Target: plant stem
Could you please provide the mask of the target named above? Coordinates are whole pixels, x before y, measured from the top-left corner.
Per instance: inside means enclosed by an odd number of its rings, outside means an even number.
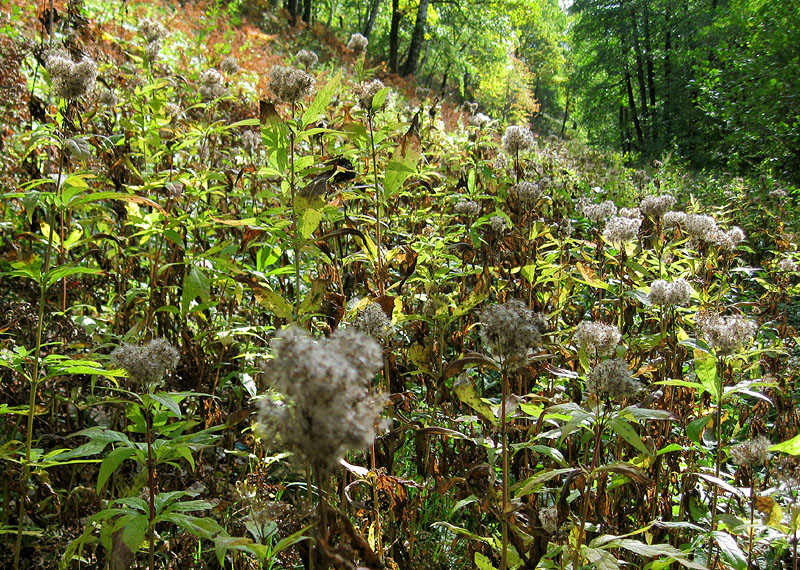
[[[293,129],[294,125],[295,111],[295,104],[293,101],[292,106],[292,124],[289,130],[290,144],[290,205],[292,229],[292,243],[294,258],[294,293],[293,318],[297,318],[300,300],[300,238],[298,232],[297,215],[295,207],[296,186],[295,175],[295,133]]]
[[[501,514],[502,546],[501,563],[500,570],[507,570],[508,566],[508,525],[509,495],[508,477],[509,475],[509,465],[506,416],[507,415],[506,404],[508,396],[508,374],[505,366],[503,366],[502,375],[501,425],[502,449],[502,510]]]
[[[368,122],[370,138],[371,156],[373,170],[375,191],[376,232],[377,278],[379,295],[383,296],[385,292],[383,274],[382,247],[382,210],[383,206],[382,201],[381,190],[379,185],[376,158],[377,156],[374,139],[373,114],[370,110],[368,113]]]
[[[722,412],[721,408],[724,385],[724,380],[723,376],[724,368],[722,357],[717,357],[717,386],[718,392],[716,400],[715,421],[716,451],[715,449],[715,477],[719,479],[720,468],[722,457],[722,429],[721,420]],[[714,485],[711,507],[711,532],[716,531],[717,519],[718,486]],[[715,542],[712,534],[709,543],[709,547],[707,565],[712,563]]]
[[[155,496],[155,477],[152,450],[152,416],[150,406],[145,406],[144,410],[146,422],[147,465],[148,475],[148,506],[149,510],[148,533],[148,550],[149,570],[155,570],[154,541],[155,543],[154,520],[156,515],[154,502]]]
[[[50,213],[48,240],[41,269],[39,279],[40,290],[33,366],[30,378],[30,390],[28,406],[25,448],[25,459],[22,471],[22,488],[18,501],[18,525],[14,553],[13,570],[18,570],[20,558],[25,512],[25,502],[27,494],[27,486],[30,475],[30,468],[33,433],[33,425],[36,412],[36,396],[40,382],[40,365],[47,286],[47,274],[50,268],[53,246],[53,235],[56,216],[54,207],[52,207]],[[63,148],[60,157],[57,175],[57,193],[60,187],[63,165]],[[51,4],[51,19],[52,17],[52,2]]]

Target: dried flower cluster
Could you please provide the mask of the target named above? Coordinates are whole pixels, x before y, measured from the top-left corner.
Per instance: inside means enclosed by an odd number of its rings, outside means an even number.
[[[778,270],[784,272],[798,272],[798,265],[792,258],[788,257],[783,257],[777,265]]]
[[[530,149],[534,143],[534,139],[533,135],[529,129],[518,125],[511,125],[506,130],[502,140],[503,147],[508,154],[515,155],[520,152]]]
[[[208,69],[201,74],[200,79],[201,86],[198,91],[203,100],[208,101],[216,99],[225,95],[227,91],[224,85],[224,80],[222,75],[215,69]]]
[[[782,189],[774,189],[768,193],[768,196],[776,200],[781,200],[787,196],[787,194],[786,190]]]
[[[614,216],[607,223],[603,233],[604,238],[609,242],[615,244],[619,244],[628,241],[634,240],[637,236],[642,222],[641,218]]]
[[[583,321],[577,325],[574,337],[576,343],[583,347],[588,352],[593,352],[599,357],[610,355],[614,353],[618,344],[621,340],[622,336],[617,326],[604,324],[597,322]]]
[[[52,79],[52,83],[55,95],[65,99],[76,99],[84,95],[94,86],[97,75],[97,66],[92,59],[85,57],[79,62],[74,62],[65,50],[56,50],[48,53],[45,58],[45,66]]]
[[[317,54],[310,50],[302,49],[296,53],[295,58],[296,62],[303,66],[307,69],[311,67],[317,63],[319,58]]]
[[[685,219],[685,224],[687,233],[696,240],[710,240],[718,233],[718,227],[714,218],[711,216],[699,214],[688,214]]]
[[[257,153],[261,146],[261,137],[259,133],[251,130],[246,130],[242,135],[242,149],[249,155],[253,155]]]
[[[394,334],[395,329],[390,320],[382,308],[378,303],[372,302],[358,312],[353,322],[353,324],[356,328],[384,345],[388,344]]]
[[[558,515],[556,507],[546,507],[539,510],[538,515],[541,526],[548,534],[555,534],[558,529]]]
[[[430,96],[431,90],[430,88],[420,87],[416,87],[415,92],[415,97],[420,101],[424,101]]]
[[[618,213],[620,217],[627,218],[640,219],[642,216],[640,209],[637,207],[632,208],[620,208]]]
[[[489,220],[490,226],[493,232],[497,234],[501,234],[505,232],[509,227],[509,223],[508,219],[502,216],[496,216],[492,216]]]
[[[534,313],[521,301],[515,299],[502,304],[493,305],[481,312],[481,338],[494,356],[502,360],[505,366],[509,369],[519,368],[526,364],[528,350],[542,344],[542,332],[546,329],[546,322],[543,315]]]
[[[732,461],[739,466],[749,466],[753,467],[765,464],[771,457],[771,453],[769,450],[772,444],[765,436],[759,436],[731,447],[730,454]]]
[[[687,216],[686,212],[674,211],[670,211],[665,213],[662,217],[662,221],[665,228],[671,228],[678,227],[682,226],[686,224]]]
[[[617,206],[610,200],[605,201],[600,204],[593,204],[584,198],[579,204],[579,209],[587,219],[593,222],[598,222],[606,220],[617,214]]]
[[[757,328],[756,323],[739,315],[734,315],[723,317],[716,313],[700,313],[696,318],[696,325],[709,344],[715,348],[718,354],[725,355],[731,354],[743,346],[753,335]]]
[[[470,200],[461,200],[454,205],[454,211],[459,214],[472,217],[480,214],[481,208],[480,204],[478,202]]]
[[[357,100],[361,108],[370,113],[377,111],[385,107],[389,100],[388,95],[379,109],[373,109],[373,99],[375,95],[385,87],[384,83],[378,79],[373,79],[373,80],[357,84],[353,89],[353,93]]]
[[[620,401],[637,396],[642,389],[641,384],[633,378],[625,360],[621,359],[610,359],[599,362],[589,373],[587,377],[587,389],[599,397],[605,396],[614,401]]]
[[[486,127],[491,121],[491,118],[483,113],[480,112],[474,115],[471,115],[467,118],[470,125],[475,127],[482,128]]]
[[[152,340],[142,347],[126,343],[114,350],[110,356],[111,363],[126,371],[130,378],[143,384],[153,384],[164,378],[167,373],[175,369],[179,362],[179,353],[167,340],[159,338]]]
[[[220,65],[220,69],[227,75],[233,75],[239,72],[239,66],[235,58],[231,56],[226,56],[222,61]]]
[[[478,103],[474,102],[465,101],[462,105],[462,110],[469,115],[473,115],[477,113],[479,105]]]
[[[270,72],[270,89],[280,101],[288,103],[294,103],[313,94],[316,82],[313,76],[304,71],[294,67],[273,66]]]
[[[538,183],[529,181],[522,181],[515,185],[512,190],[516,195],[521,205],[529,208],[535,206],[543,196],[544,192],[543,186]]]
[[[161,49],[162,45],[161,41],[167,34],[166,30],[162,24],[145,19],[139,27],[139,31],[145,41],[145,55],[147,60],[154,61],[157,57]]]
[[[103,89],[100,94],[98,101],[101,105],[108,107],[112,107],[116,106],[117,102],[117,98],[113,91],[109,89]]]
[[[661,217],[669,211],[673,207],[677,200],[671,195],[665,194],[665,195],[645,197],[639,204],[640,211],[652,219]]]
[[[684,306],[688,304],[692,293],[692,288],[685,279],[680,278],[670,282],[660,279],[653,282],[648,297],[651,303],[655,305],[670,306]]]
[[[359,33],[356,33],[351,35],[346,47],[355,53],[359,54],[365,51],[369,43],[367,38],[363,35]]]
[[[302,329],[291,327],[276,334],[272,344],[274,358],[265,364],[265,372],[273,387],[284,396],[282,401],[267,399],[261,400],[260,421],[265,429],[267,439],[277,435],[283,445],[295,452],[301,460],[320,470],[328,471],[335,467],[348,450],[365,449],[374,439],[375,424],[383,406],[382,398],[369,394],[369,383],[383,365],[382,350],[374,340],[354,329],[338,330],[328,339],[314,340]]]
[[[721,230],[717,231],[711,236],[711,240],[723,249],[729,251],[734,250],[738,244],[745,240],[745,232],[740,227],[734,227],[725,232]]]

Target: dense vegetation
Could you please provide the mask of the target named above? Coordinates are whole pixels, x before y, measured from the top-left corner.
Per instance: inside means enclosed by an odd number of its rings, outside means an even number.
[[[798,29],[788,6],[744,2],[675,8],[670,2],[574,3],[568,16],[553,2],[322,1],[185,3],[89,1],[3,4],[0,203],[0,356],[3,568],[276,568],[399,569],[668,568],[796,569],[800,519],[798,285],[796,154],[796,52],[784,51]],[[591,150],[580,139],[584,136],[626,153]],[[773,133],[758,142],[756,127]],[[741,176],[715,171],[724,164]]]

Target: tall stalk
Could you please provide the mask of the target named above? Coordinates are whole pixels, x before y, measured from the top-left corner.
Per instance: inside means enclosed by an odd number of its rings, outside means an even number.
[[[382,245],[382,211],[383,207],[382,200],[382,194],[379,182],[377,168],[377,154],[374,139],[374,112],[370,109],[367,114],[371,152],[371,157],[374,180],[375,194],[376,236],[376,256],[378,291],[381,296],[385,294],[385,286],[383,276]]]
[[[37,317],[36,338],[34,353],[33,366],[30,377],[30,391],[28,405],[25,447],[25,459],[23,465],[21,483],[22,487],[18,501],[18,525],[14,551],[14,570],[18,570],[22,543],[22,538],[25,514],[25,502],[27,494],[27,486],[30,475],[30,469],[34,422],[36,405],[36,397],[41,379],[41,369],[40,365],[47,286],[47,274],[50,268],[53,248],[56,214],[56,207],[52,205],[49,214],[49,231],[47,244],[44,254],[44,258],[39,275],[39,283],[40,291]],[[57,173],[56,191],[59,192],[64,160],[64,152],[62,148],[60,155],[59,166]]]
[[[507,411],[506,407],[509,390],[509,383],[507,367],[504,365],[501,370],[502,380],[501,423],[502,455],[502,509],[501,516],[502,546],[500,570],[507,570],[508,566],[508,521],[510,500],[509,499],[509,486],[508,482],[509,470],[508,438],[507,427]]]
[[[724,385],[724,379],[723,375],[724,369],[723,358],[718,355],[717,362],[717,392],[715,416],[715,436],[716,440],[715,461],[715,476],[718,480],[720,472],[720,467],[722,460],[722,426],[721,422],[722,414],[722,400]],[[714,485],[711,506],[711,524],[710,529],[712,533],[716,530],[717,522],[717,507],[719,490],[717,485]],[[713,559],[715,542],[712,534],[709,541],[707,565],[711,565]]]
[[[296,107],[294,102],[291,103],[292,115],[292,119],[289,131],[290,175],[290,205],[292,232],[292,242],[294,262],[294,290],[293,317],[297,319],[300,300],[300,284],[301,280],[300,271],[300,252],[301,246],[298,232],[297,215],[295,205],[296,190],[295,157],[295,140],[296,136],[294,132]]]

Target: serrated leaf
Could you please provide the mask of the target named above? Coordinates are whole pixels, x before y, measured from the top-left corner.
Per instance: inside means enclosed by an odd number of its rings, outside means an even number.
[[[132,447],[118,447],[110,452],[103,461],[100,468],[96,489],[98,494],[110,476],[124,460],[129,458],[137,451]]]
[[[686,432],[690,440],[697,444],[701,444],[701,435],[708,424],[712,419],[712,415],[707,415],[693,420],[687,425]]]

